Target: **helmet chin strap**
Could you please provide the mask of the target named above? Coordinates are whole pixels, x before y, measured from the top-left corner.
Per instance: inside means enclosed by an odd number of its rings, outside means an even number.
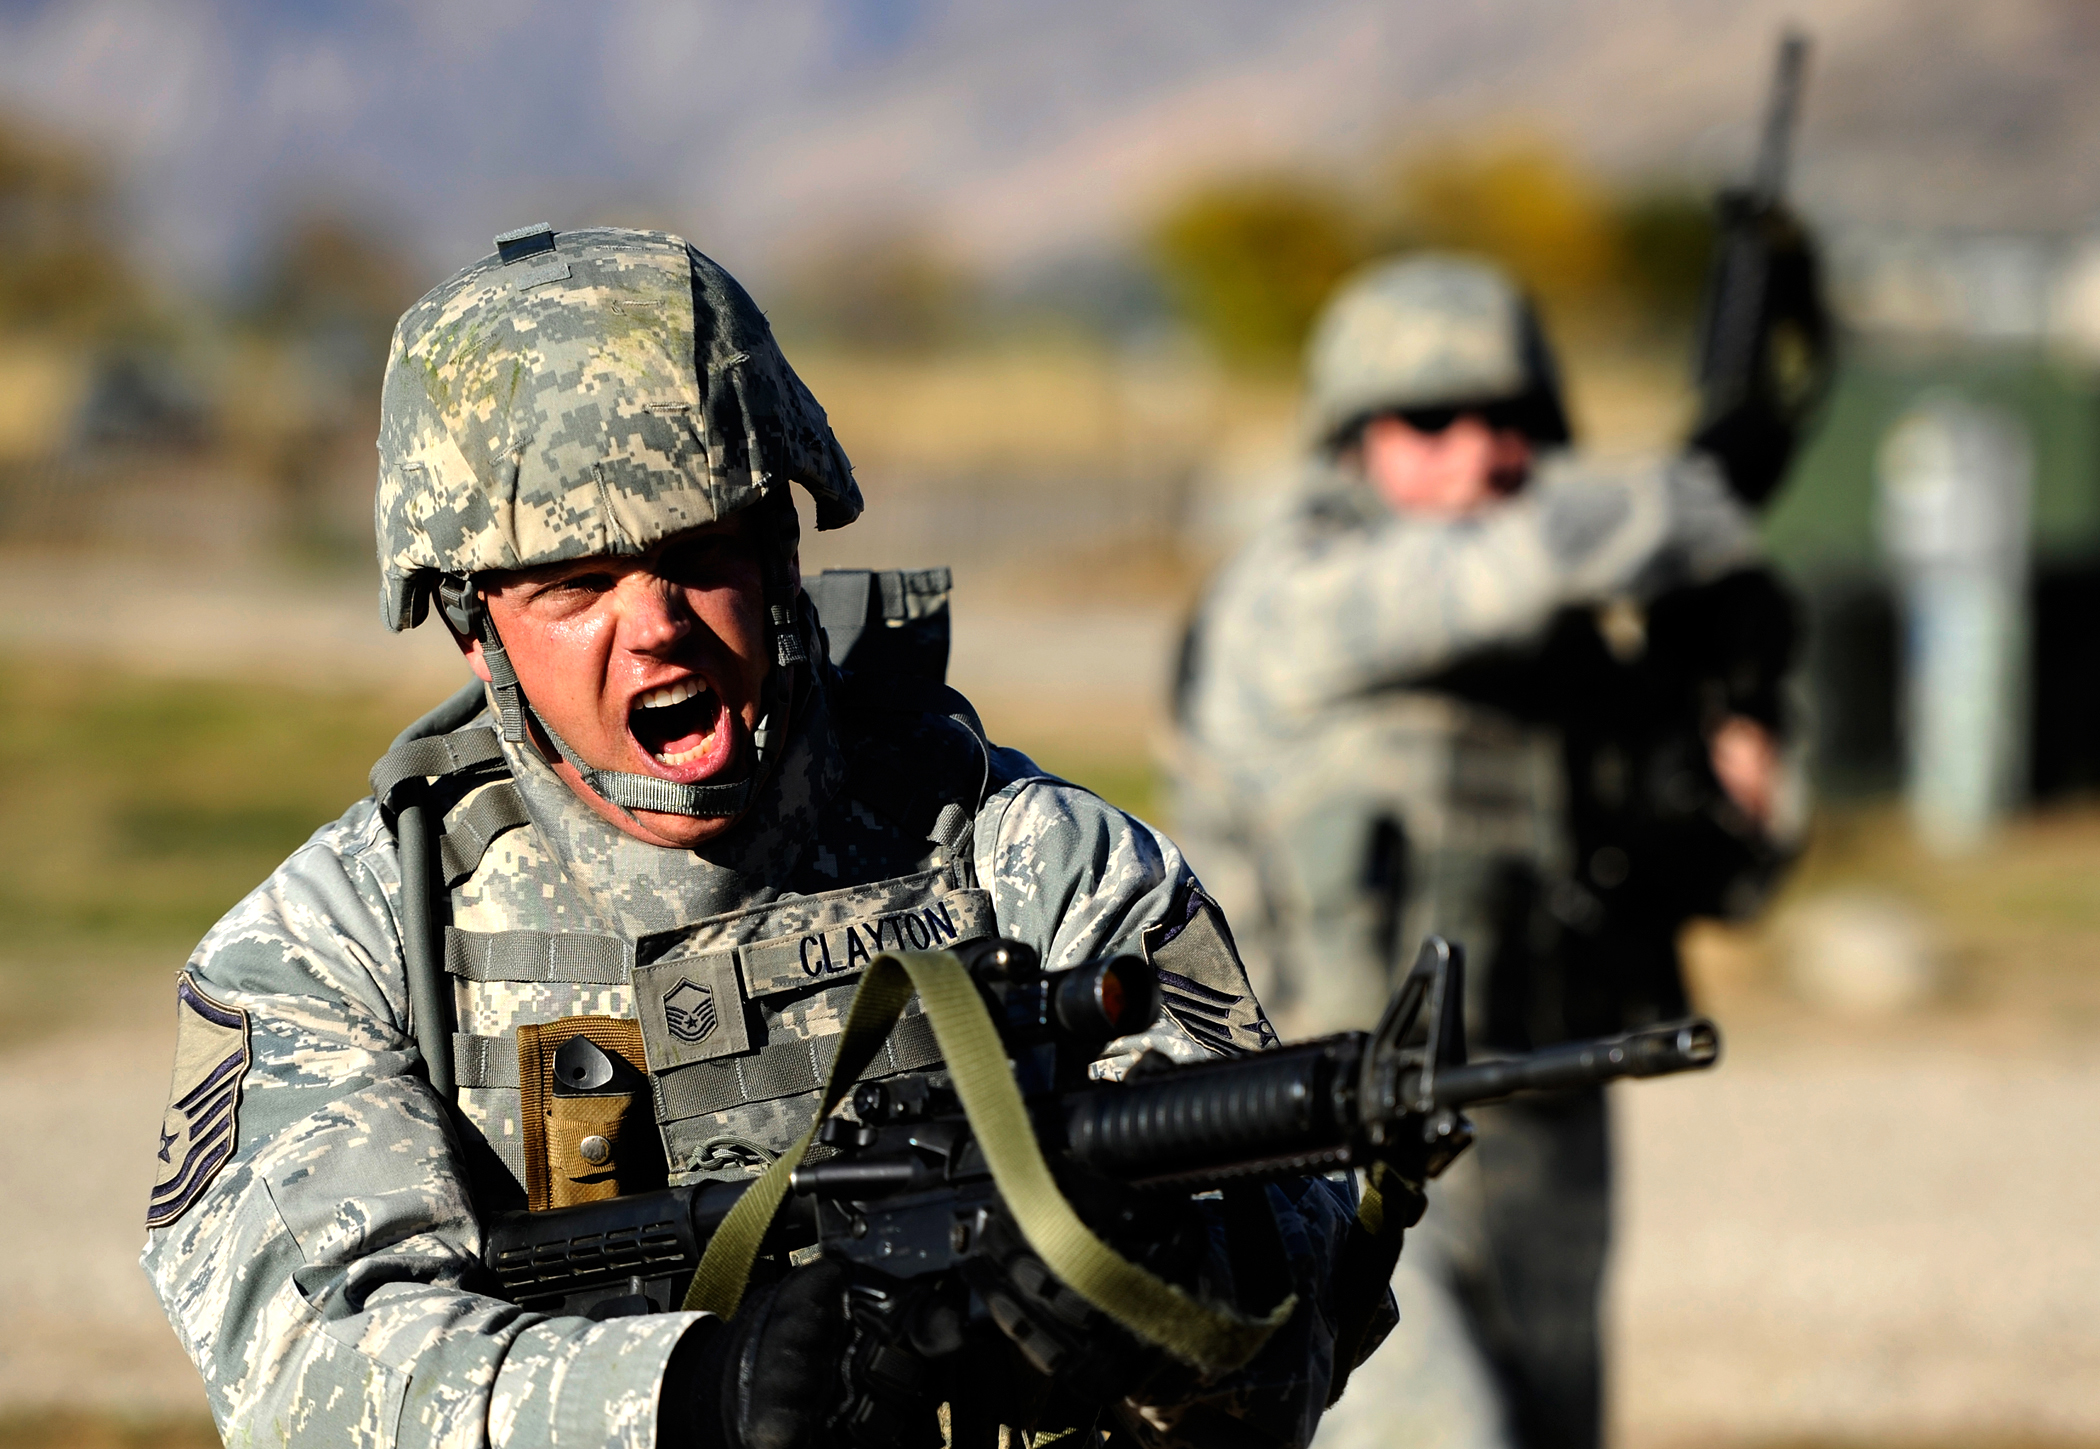
[[[446,579],[439,588],[439,601],[449,621],[480,643],[505,741],[524,744],[528,715],[592,791],[623,812],[642,810],[702,819],[731,818],[747,810],[778,754],[775,721],[786,721],[792,684],[789,666],[807,658],[793,624],[793,610],[774,605],[768,611],[776,666],[767,673],[761,716],[752,733],[755,757],[752,769],[739,781],[682,783],[634,773],[599,769],[589,765],[527,700],[492,617],[469,580]]]

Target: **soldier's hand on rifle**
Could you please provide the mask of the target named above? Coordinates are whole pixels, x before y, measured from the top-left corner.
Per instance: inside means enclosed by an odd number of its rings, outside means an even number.
[[[986,1223],[979,1253],[966,1271],[973,1288],[1012,1347],[1015,1366],[1036,1380],[1027,1396],[1038,1401],[1039,1411],[1089,1424],[1103,1406],[1137,1394],[1149,1382],[1175,1369],[1163,1351],[1136,1339],[1056,1277],[1029,1246],[1016,1227],[1001,1213]],[[1149,1269],[1201,1295],[1203,1291],[1201,1260],[1209,1238],[1198,1214],[1185,1202],[1168,1215],[1180,1221],[1156,1224],[1155,1251],[1140,1255]]]
[[[1780,768],[1778,747],[1770,731],[1753,719],[1731,714],[1708,738],[1709,759],[1715,776],[1732,803],[1760,830],[1771,826]]]
[[[693,1430],[687,1442],[705,1449],[827,1449],[842,1444],[919,1449],[940,1443],[933,1401],[920,1393],[923,1367],[907,1350],[871,1343],[856,1322],[850,1299],[852,1272],[844,1263],[822,1260],[792,1270],[775,1286],[753,1289],[731,1322],[714,1326],[680,1385],[692,1398]]]

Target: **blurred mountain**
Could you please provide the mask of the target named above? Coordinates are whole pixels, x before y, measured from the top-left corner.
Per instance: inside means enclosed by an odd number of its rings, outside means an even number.
[[[131,200],[129,249],[178,272],[224,284],[248,267],[272,224],[319,203],[363,216],[436,264],[480,252],[494,230],[539,218],[675,225],[738,269],[762,277],[802,249],[859,233],[938,235],[961,260],[999,272],[1125,246],[1185,188],[1208,175],[1268,168],[1345,178],[1409,148],[1484,134],[1544,136],[1606,173],[1713,178],[1746,164],[1777,30],[1792,15],[1813,22],[1817,45],[1801,143],[1800,194],[1825,221],[2066,230],[2099,217],[2100,9],[2085,0],[1823,0],[1810,15],[1777,0],[1401,0],[1069,0],[1054,6],[1011,0],[610,0],[594,7],[529,0],[421,6],[325,0],[0,0],[0,103],[105,145]]]

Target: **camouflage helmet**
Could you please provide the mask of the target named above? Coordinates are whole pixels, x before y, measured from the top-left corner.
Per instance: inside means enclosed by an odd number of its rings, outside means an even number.
[[[596,555],[638,554],[668,535],[729,516],[766,498],[784,501],[787,479],[808,488],[820,530],[851,523],[863,506],[849,463],[819,406],[781,354],[763,314],[730,274],[675,235],[605,228],[559,233],[543,224],[498,236],[496,253],[456,273],[413,305],[397,324],[384,381],[375,514],[384,622],[397,631],[422,622],[437,581]]]
[[[531,717],[589,788],[617,807],[715,818],[741,814],[771,769],[792,689],[786,670],[813,657],[815,615],[798,603],[788,562],[798,528],[787,485],[798,481],[812,494],[819,529],[850,524],[863,507],[850,467],[821,409],[781,355],[762,312],[729,274],[675,235],[608,228],[560,233],[543,223],[496,237],[497,253],[458,272],[412,306],[397,325],[384,380],[375,520],[385,623],[398,631],[422,622],[434,594],[453,629],[479,641],[504,739],[523,742]],[[738,781],[687,783],[593,767],[532,707],[476,585],[477,575],[587,557],[641,554],[666,537],[764,504],[771,518],[762,555],[769,635],[774,649],[750,773]]]
[[[1493,404],[1526,404],[1524,431],[1539,443],[1564,443],[1569,437],[1553,360],[1531,305],[1504,272],[1484,259],[1431,253],[1374,262],[1344,282],[1327,303],[1313,330],[1307,361],[1307,428],[1314,445],[1331,449],[1347,443],[1366,420],[1381,413]]]

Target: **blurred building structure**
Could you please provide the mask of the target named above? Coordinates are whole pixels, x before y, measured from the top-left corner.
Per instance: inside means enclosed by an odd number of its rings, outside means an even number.
[[[1902,575],[1880,523],[1876,467],[1893,429],[1930,397],[1957,398],[2023,436],[2032,461],[2025,564],[2026,639],[2000,705],[2027,715],[2011,757],[2024,760],[2006,791],[2019,802],[2100,787],[2100,557],[2100,234],[2068,236],[1857,230],[1834,235],[1828,247],[1832,293],[1850,339],[1824,422],[1767,516],[1767,538],[1774,555],[1805,592],[1811,613],[1809,674],[1819,786],[1826,795],[1841,797],[1892,791],[1902,781],[1906,744]]]
[[[1944,854],[1963,854],[1982,844],[2001,817],[2027,794],[2030,523],[2032,449],[2024,425],[1998,408],[1980,406],[1954,391],[1927,394],[1888,431],[1877,458],[1880,540],[1895,579],[1903,620],[1905,789],[1915,830],[1930,847]]]

